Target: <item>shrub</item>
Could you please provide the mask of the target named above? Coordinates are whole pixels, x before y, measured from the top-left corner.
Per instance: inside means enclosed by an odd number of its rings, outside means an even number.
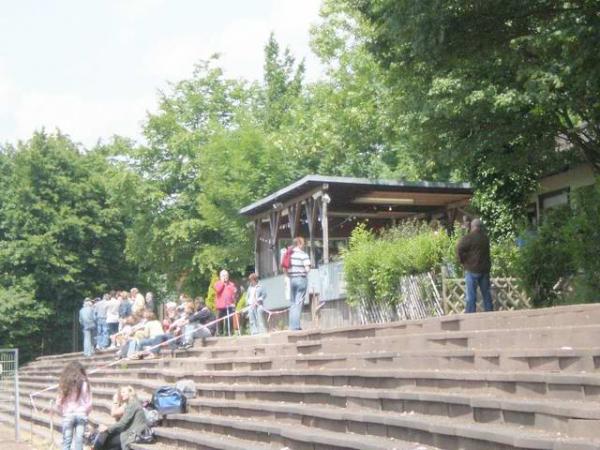
[[[219,276],[217,274],[213,274],[205,298],[205,303],[208,308],[214,312],[216,311],[216,292],[214,288],[215,284],[219,280]]]
[[[526,241],[521,251],[517,266],[517,271],[528,294],[532,298],[534,306],[551,306],[557,302],[557,294],[553,288],[561,277],[566,277],[575,273],[576,267],[572,252],[572,235],[567,231],[569,222],[571,218],[571,210],[567,207],[562,207],[549,211],[546,215],[542,224],[539,228],[536,235],[531,235]]]
[[[344,253],[344,267],[349,302],[354,304],[363,299],[370,299],[392,305],[398,300],[400,280],[402,276],[430,271],[439,269],[449,251],[452,242],[445,230],[436,230],[428,225],[416,222],[407,222],[398,227],[383,232],[378,236],[361,224],[353,231],[348,249]]]
[[[571,240],[571,250],[575,265],[581,273],[582,289],[592,295],[596,295],[600,290],[600,249],[600,182],[595,185],[581,188],[573,192],[572,198],[573,210],[573,216],[568,226],[568,230]]]

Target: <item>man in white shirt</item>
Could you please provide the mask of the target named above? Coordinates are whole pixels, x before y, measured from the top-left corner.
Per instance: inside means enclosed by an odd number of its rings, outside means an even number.
[[[307,277],[311,267],[310,257],[303,249],[306,241],[301,237],[297,237],[293,240],[294,246],[291,256],[291,263],[287,273],[290,279],[291,296],[290,301],[291,303],[289,313],[289,330],[301,330],[301,324],[300,324],[302,309],[306,295],[308,282]]]

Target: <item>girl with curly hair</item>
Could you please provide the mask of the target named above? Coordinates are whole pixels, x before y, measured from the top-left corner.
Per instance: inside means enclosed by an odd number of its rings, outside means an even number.
[[[74,450],[83,450],[83,437],[86,423],[92,408],[92,398],[91,391],[87,375],[84,368],[80,363],[75,361],[70,363],[65,367],[60,375],[56,405],[63,418],[62,422],[63,444],[63,450],[71,450],[72,443],[74,443]]]

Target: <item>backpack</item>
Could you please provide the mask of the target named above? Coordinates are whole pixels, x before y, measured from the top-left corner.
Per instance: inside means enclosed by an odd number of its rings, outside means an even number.
[[[293,252],[293,246],[288,246],[290,247],[287,247],[283,255],[281,262],[281,267],[282,269],[287,270],[291,268],[291,260]]]
[[[155,439],[154,431],[150,428],[148,427],[144,429],[141,432],[135,433],[134,438],[134,442],[137,443],[147,443],[149,444],[154,443]]]
[[[176,382],[176,389],[180,390],[188,400],[196,397],[196,386],[194,380],[183,379]]]
[[[184,413],[186,409],[186,398],[180,390],[170,386],[160,386],[154,393],[152,397],[152,403],[155,409],[162,415],[180,413]]]
[[[143,409],[146,421],[147,426],[153,428],[151,427],[159,426],[161,422],[162,418],[158,411],[154,408],[151,402],[143,402]]]

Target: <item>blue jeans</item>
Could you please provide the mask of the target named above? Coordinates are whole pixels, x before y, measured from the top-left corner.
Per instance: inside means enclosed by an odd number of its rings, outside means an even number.
[[[262,305],[257,305],[253,307],[250,307],[248,311],[248,315],[250,327],[250,331],[252,335],[254,335],[262,333],[266,333],[266,326],[263,311]]]
[[[166,334],[162,334],[152,338],[144,339],[139,342],[137,346],[138,349],[141,350],[146,346],[154,347],[169,339],[170,336]],[[156,354],[160,353],[160,346],[151,350],[151,352]]]
[[[97,333],[96,338],[96,347],[102,349],[108,347],[108,328],[107,323],[105,318],[98,318],[96,321],[96,329]]]
[[[183,343],[187,345],[193,345],[194,339],[199,337],[201,338],[210,337],[211,333],[208,328],[198,323],[189,323],[184,327],[183,334],[184,334]]]
[[[85,428],[87,421],[87,416],[79,414],[70,413],[65,415],[62,422],[63,446],[63,450],[71,450],[71,446],[74,441],[74,450],[83,450],[83,439]]]
[[[94,355],[92,334],[94,330],[92,329],[84,329],[83,332],[83,350],[84,356],[90,356]]]
[[[483,273],[483,274],[468,272],[465,273],[466,291],[466,313],[472,313],[476,312],[477,285],[480,288],[483,299],[485,311],[493,311],[493,303],[491,293],[490,278],[489,273]]]
[[[307,277],[291,277],[290,284],[291,292],[290,299],[291,303],[289,313],[289,330],[300,330],[301,328],[300,322],[303,305],[306,296],[307,286]]]

